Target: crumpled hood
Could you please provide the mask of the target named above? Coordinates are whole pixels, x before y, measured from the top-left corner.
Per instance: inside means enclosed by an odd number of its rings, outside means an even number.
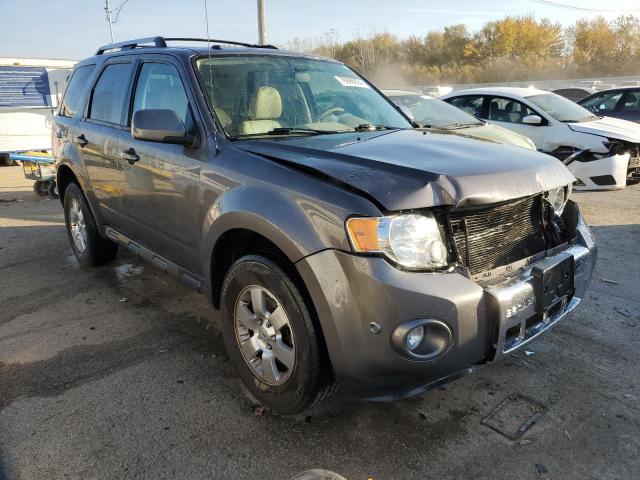
[[[448,205],[466,206],[492,203],[529,195],[571,183],[575,179],[562,163],[550,156],[521,148],[478,139],[472,139],[452,133],[417,130],[363,132],[263,140],[247,140],[234,142],[236,147],[315,174],[364,194],[389,211]]]
[[[599,135],[604,137],[636,143],[640,143],[640,124],[620,119],[609,117],[604,117],[600,119],[592,121],[568,124],[569,128],[577,132]]]

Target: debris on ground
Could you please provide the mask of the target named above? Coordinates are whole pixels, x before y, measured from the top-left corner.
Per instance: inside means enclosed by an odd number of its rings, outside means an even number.
[[[254,412],[255,416],[260,417],[267,415],[269,412],[269,411],[266,407],[262,406],[256,406]]]
[[[124,303],[128,301],[128,298],[127,297],[124,297],[120,298],[119,302],[122,303]]]
[[[600,278],[600,281],[604,283],[615,285],[619,285],[619,282],[605,278]]]
[[[573,440],[572,437],[567,430],[564,430],[564,433],[571,442]]]
[[[527,350],[523,351],[525,352],[526,356],[531,356],[535,355],[535,352],[533,351]]]
[[[518,441],[518,445],[525,446],[534,444],[533,443],[531,440],[527,439],[520,439],[522,440]]]
[[[546,467],[542,464],[535,464],[536,469],[539,475],[542,475],[548,473],[548,471]]]

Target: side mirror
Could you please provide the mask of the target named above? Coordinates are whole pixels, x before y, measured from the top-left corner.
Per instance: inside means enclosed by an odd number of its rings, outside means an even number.
[[[164,143],[190,145],[194,143],[194,137],[187,134],[185,126],[178,116],[173,110],[163,109],[147,109],[134,112],[131,124],[131,132],[134,139]]]
[[[523,124],[534,125],[541,125],[542,123],[542,119],[540,116],[532,114],[533,115],[528,115],[523,118],[522,121]]]

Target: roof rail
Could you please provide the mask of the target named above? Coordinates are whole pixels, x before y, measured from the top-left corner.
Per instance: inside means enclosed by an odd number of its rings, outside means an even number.
[[[166,48],[167,46],[164,38],[160,36],[153,37],[148,37],[128,40],[102,46],[97,50],[96,55],[102,55],[105,51],[110,50],[114,50],[118,49],[122,50],[127,49],[132,49],[137,47],[143,44],[154,43],[155,47]]]
[[[216,39],[196,38],[170,37],[164,38],[165,41],[184,41],[205,42],[218,44],[222,44],[235,45],[242,46],[250,48],[258,48],[277,49],[277,47],[273,45],[265,45],[253,44],[242,42]]]
[[[152,43],[158,48],[167,48],[167,41],[203,42],[218,44],[236,45],[251,48],[256,48],[277,49],[277,47],[270,45],[260,45],[234,41],[214,39],[175,37],[169,37],[165,38],[161,36],[155,36],[129,40],[102,46],[97,50],[96,55],[101,55],[109,50],[118,50],[133,49],[142,45]]]

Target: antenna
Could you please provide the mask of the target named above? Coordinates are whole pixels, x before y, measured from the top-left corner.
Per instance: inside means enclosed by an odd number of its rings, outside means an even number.
[[[207,0],[203,0],[204,4],[205,16],[206,31],[207,41],[208,65],[209,75],[209,87],[212,88],[213,86],[212,64],[211,51],[209,28],[208,17]],[[207,91],[207,97],[209,97],[210,104],[213,106],[213,100],[209,91]]]

